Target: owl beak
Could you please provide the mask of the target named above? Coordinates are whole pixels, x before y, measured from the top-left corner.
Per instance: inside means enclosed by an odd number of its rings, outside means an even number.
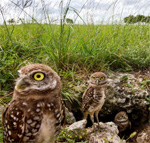
[[[98,78],[96,81],[96,84],[99,84],[100,82],[100,80]]]
[[[23,89],[29,84],[27,83],[22,79],[18,80],[20,81],[17,81],[15,88],[18,90]]]

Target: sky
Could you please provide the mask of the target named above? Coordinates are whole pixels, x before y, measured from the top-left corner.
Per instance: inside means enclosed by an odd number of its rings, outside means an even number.
[[[45,23],[51,21],[51,23],[59,23],[61,18],[65,12],[67,5],[69,5],[69,9],[67,13],[66,18],[70,18],[71,19],[77,24],[89,24],[116,23],[120,23],[122,22],[124,17],[126,17],[130,15],[134,15],[135,16],[139,14],[147,16],[150,16],[150,0],[0,0],[0,24],[4,23],[4,18],[6,22],[7,21],[12,18],[19,22],[19,18],[22,18],[26,20],[24,21],[31,21],[31,16],[39,22]],[[28,1],[27,5],[24,4]]]

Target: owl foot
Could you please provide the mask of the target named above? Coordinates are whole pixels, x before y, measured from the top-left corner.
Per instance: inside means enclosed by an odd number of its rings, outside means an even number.
[[[98,121],[98,129],[100,132],[100,125]]]
[[[99,129],[99,126],[97,130],[97,124],[93,124],[93,127],[92,127],[95,134]]]
[[[93,126],[94,130],[94,133],[96,133],[96,129],[94,124]]]

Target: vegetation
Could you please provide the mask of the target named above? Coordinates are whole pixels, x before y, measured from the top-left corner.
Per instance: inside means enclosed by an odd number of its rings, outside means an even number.
[[[150,54],[149,45],[150,47],[149,34],[150,26],[148,25],[143,26],[143,25],[99,25],[96,26],[92,25],[72,25],[74,26],[65,25],[63,32],[61,34],[60,26],[55,25],[51,25],[45,24],[40,26],[36,24],[24,24],[20,25],[15,25],[1,26],[0,35],[1,35],[0,40],[1,45],[0,52],[1,59],[0,63],[1,77],[0,75],[1,87],[1,95],[4,95],[5,91],[11,91],[13,86],[12,83],[17,76],[16,71],[22,66],[29,63],[39,63],[48,64],[58,72],[62,70],[66,71],[68,70],[73,71],[85,70],[89,71],[94,69],[94,71],[104,70],[108,69],[127,70],[132,70],[136,68],[141,69],[148,67],[150,62]]]
[[[16,21],[12,18],[13,19],[9,19],[8,22],[10,24],[16,23],[14,22]]]
[[[24,24],[19,25],[1,25],[0,32],[1,37],[0,38],[0,58],[1,56],[0,65],[0,74],[1,91],[0,95],[5,95],[9,93],[13,90],[13,83],[17,76],[17,70],[21,67],[27,64],[32,63],[41,63],[46,64],[50,66],[60,74],[69,76],[72,81],[72,79],[74,74],[77,72],[87,73],[91,71],[114,70],[128,71],[138,69],[143,69],[149,67],[150,61],[150,52],[149,48],[150,44],[149,37],[150,25],[63,25],[63,29],[58,25],[53,25],[45,24],[41,25],[37,24]]]
[[[73,24],[73,20],[68,18],[66,18],[66,22],[69,24]]]
[[[138,15],[137,16],[129,15],[129,16],[124,18],[124,22],[130,24],[138,23],[141,22],[146,23],[150,23],[150,16]]]
[[[83,143],[87,143],[87,140],[90,138],[88,136],[89,134],[86,129],[80,129],[70,130],[70,131],[65,128],[66,129],[62,129],[59,134],[56,140],[56,142],[59,142],[72,143],[78,142]]]

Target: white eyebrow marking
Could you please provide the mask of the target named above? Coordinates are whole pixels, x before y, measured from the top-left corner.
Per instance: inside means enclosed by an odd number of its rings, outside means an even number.
[[[21,70],[20,70],[17,71],[19,76],[21,74]]]

